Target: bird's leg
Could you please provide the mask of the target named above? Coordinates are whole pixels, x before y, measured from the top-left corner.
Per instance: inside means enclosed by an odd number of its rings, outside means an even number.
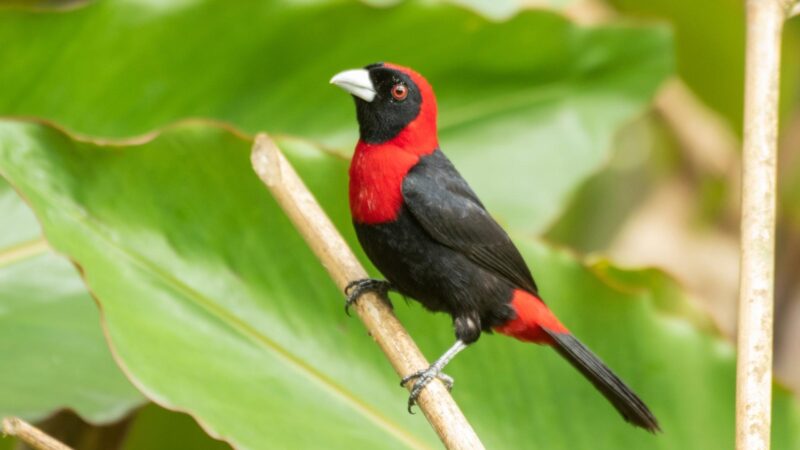
[[[441,372],[445,366],[461,351],[468,346],[460,338],[438,359],[426,369],[416,372],[405,377],[401,381],[401,386],[405,386],[410,381],[416,379],[408,400],[408,409],[409,413],[413,413],[412,408],[425,386],[434,378],[438,378],[443,381],[448,390],[452,389],[454,381],[451,377]]]
[[[345,311],[348,316],[350,315],[349,310],[352,304],[356,302],[365,292],[375,292],[382,298],[388,300],[387,293],[391,290],[396,290],[389,281],[376,279],[367,278],[350,282],[345,288],[344,292],[347,297],[345,305]],[[391,308],[391,303],[388,304]]]

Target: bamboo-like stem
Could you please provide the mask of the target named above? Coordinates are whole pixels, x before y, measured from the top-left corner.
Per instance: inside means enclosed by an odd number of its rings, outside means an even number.
[[[15,436],[33,448],[39,450],[70,450],[72,449],[30,424],[16,417],[8,417],[3,419],[2,423],[3,431],[6,435]]]
[[[790,5],[786,0],[747,0],[747,31],[743,156],[740,291],[738,316],[738,345],[736,419],[736,450],[769,450],[770,444],[772,366],[776,193],[779,78],[782,27]]]
[[[350,281],[367,278],[367,273],[325,213],[289,163],[271,139],[266,134],[259,134],[256,138],[251,157],[253,167],[329,273],[339,288],[343,289]],[[368,293],[362,296],[354,307],[370,334],[384,352],[397,373],[402,377],[421,369],[427,368],[429,364],[416,345],[384,301],[376,294]],[[443,384],[437,380],[424,389],[417,402],[418,406],[448,449],[484,449],[483,445]]]

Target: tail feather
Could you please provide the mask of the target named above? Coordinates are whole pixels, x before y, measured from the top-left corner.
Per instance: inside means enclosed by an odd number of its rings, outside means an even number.
[[[552,338],[555,349],[589,380],[612,404],[627,422],[646,429],[651,432],[661,431],[657,420],[642,400],[595,355],[575,337],[567,332],[558,332],[542,327],[543,331]]]

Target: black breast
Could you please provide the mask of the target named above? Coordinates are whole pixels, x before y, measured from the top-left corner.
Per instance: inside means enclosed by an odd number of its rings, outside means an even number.
[[[359,241],[370,259],[386,278],[404,295],[418,301],[431,311],[446,312],[452,316],[457,325],[456,334],[467,342],[477,340],[481,330],[487,331],[513,317],[513,311],[508,304],[514,288],[508,281],[484,269],[463,255],[431,238],[404,205],[395,221],[376,225],[354,224]]]

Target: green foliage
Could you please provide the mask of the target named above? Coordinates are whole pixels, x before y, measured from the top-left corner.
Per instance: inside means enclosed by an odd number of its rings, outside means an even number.
[[[608,159],[614,130],[641,110],[671,68],[670,37],[665,28],[619,26],[580,29],[552,12],[525,12],[499,24],[455,6],[406,3],[391,9],[378,9],[355,3],[323,2],[200,1],[156,2],[98,2],[68,14],[0,13],[0,42],[15,42],[15,46],[0,46],[0,59],[17,63],[0,66],[0,113],[33,116],[52,120],[82,134],[118,137],[144,133],[184,117],[201,116],[227,121],[248,132],[292,133],[350,152],[356,136],[352,104],[326,82],[336,72],[383,59],[415,67],[427,76],[436,89],[439,101],[442,145],[493,211],[507,224],[534,233],[553,220],[574,188]],[[497,183],[485,174],[504,174],[507,183]]]
[[[121,450],[175,450],[179,449],[196,450],[225,450],[231,448],[226,443],[210,439],[193,419],[187,415],[169,411],[159,408],[153,405],[148,405],[138,412],[132,422],[126,434],[126,438]]]
[[[53,253],[39,237],[39,227],[30,211],[4,181],[0,180],[0,209],[4,215],[0,225],[0,354],[4,355],[0,368],[0,417],[15,415],[31,420],[41,419],[56,409],[67,406],[75,410],[87,420],[94,422],[106,422],[118,419],[132,407],[142,402],[142,398],[118,370],[105,343],[100,327],[98,312],[75,269],[67,260]]]
[[[675,32],[677,72],[699,98],[723,115],[738,134],[742,128],[744,72],[745,18],[745,2],[726,0],[705,0],[700,4],[693,0],[610,0],[609,2],[625,14],[647,17],[650,21],[655,17],[670,22]],[[800,59],[796,58],[800,50],[800,20],[787,21],[782,54],[781,96],[785,107],[792,106],[791,100],[796,98],[798,85],[797,79],[800,74]]]
[[[328,448],[348,447],[415,448],[436,446],[436,439],[425,422],[404,412],[404,395],[384,359],[358,323],[342,314],[342,297],[250,169],[248,140],[205,123],[174,126],[152,140],[135,145],[101,145],[80,141],[43,125],[7,123],[0,126],[0,164],[4,174],[30,201],[51,243],[83,266],[87,282],[101,302],[111,342],[127,372],[146,395],[172,408],[190,411],[213,433],[243,448],[263,448],[263,436],[270,435],[270,445],[286,448],[309,448],[324,439]],[[458,383],[454,394],[489,448],[508,448],[525,441],[546,448],[705,448],[733,445],[734,357],[731,346],[695,329],[681,309],[690,308],[675,290],[664,287],[672,304],[666,311],[651,276],[583,265],[572,256],[525,239],[518,240],[556,313],[649,401],[666,432],[656,437],[627,426],[588,383],[549,349],[488,336],[450,367]],[[307,145],[283,141],[282,146],[340,229],[353,241],[345,205],[345,160]],[[398,304],[397,312],[425,353],[437,354],[451,342],[453,333],[446,318]],[[797,403],[780,400],[785,410],[775,412],[782,433],[775,436],[778,449],[799,443]],[[603,433],[567,432],[595,427]],[[313,432],[297,424],[313,420]]]
[[[582,29],[550,11],[526,11],[508,18],[520,2],[459,0],[450,3],[409,2],[383,8],[342,1],[244,1],[184,0],[171,2],[98,1],[69,12],[0,11],[0,43],[0,59],[15,63],[0,65],[0,114],[35,116],[58,124],[0,119],[0,172],[30,203],[52,247],[77,263],[97,300],[109,342],[123,371],[146,397],[163,406],[189,413],[208,433],[243,448],[375,448],[435,448],[440,445],[424,419],[405,413],[405,395],[389,365],[358,322],[343,315],[343,298],[249,167],[250,132],[271,131],[339,228],[355,248],[346,202],[346,157],[357,136],[351,102],[326,82],[337,71],[385,59],[414,67],[431,79],[438,93],[442,145],[493,212],[514,234],[552,309],[650,403],[666,433],[655,437],[626,425],[586,381],[548,349],[487,335],[448,368],[457,381],[454,395],[488,448],[610,448],[700,449],[733,447],[734,354],[670,278],[655,270],[625,271],[606,261],[586,265],[573,255],[531,239],[562,214],[569,198],[610,160],[614,134],[643,110],[672,67],[671,37],[665,27],[618,25]],[[39,418],[63,405],[98,423],[114,419],[142,400],[114,366],[102,339],[97,312],[73,268],[45,247],[33,215],[5,184],[0,187],[0,342],[5,364],[0,369],[0,412]],[[150,405],[137,413],[124,448],[227,448],[201,433],[192,419]],[[427,356],[437,355],[453,341],[450,321],[395,299],[397,313]],[[563,229],[567,235],[602,225],[601,241],[650,182],[648,174],[626,174],[629,201],[621,207],[589,195],[585,186],[576,204],[592,207],[586,223]],[[800,448],[800,411],[796,400],[782,390],[776,390],[774,448]],[[551,0],[551,6],[564,6],[570,0]],[[213,120],[173,122],[199,116]],[[628,146],[635,158],[638,141]]]
[[[546,234],[546,238],[583,252],[591,252],[604,249],[619,231],[620,227],[629,216],[652,191],[659,181],[663,181],[667,172],[676,163],[669,158],[674,146],[670,144],[666,130],[648,115],[629,123],[618,134],[614,144],[615,151],[607,165],[584,182],[568,204],[562,205],[563,210],[557,221],[550,226]]]

